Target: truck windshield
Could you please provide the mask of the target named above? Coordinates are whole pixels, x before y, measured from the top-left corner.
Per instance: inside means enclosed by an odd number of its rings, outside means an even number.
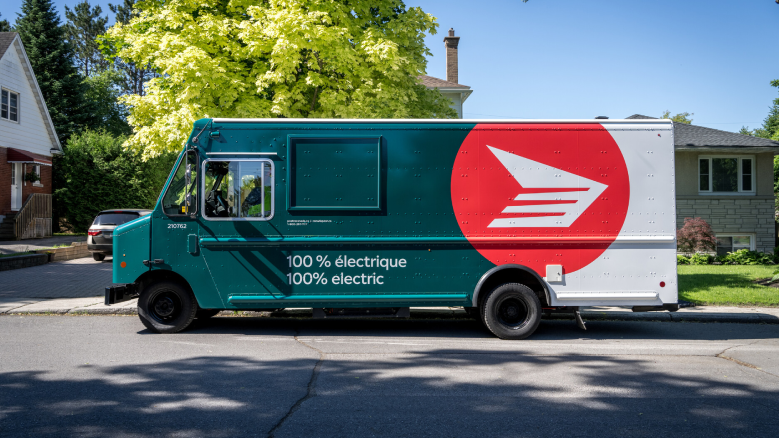
[[[189,151],[184,159],[182,159],[163,198],[163,210],[166,215],[185,215],[195,210],[196,203],[197,171],[198,169],[197,156],[194,152]],[[186,183],[186,173],[188,164],[191,174],[191,182],[188,187]],[[191,195],[190,200],[190,207],[187,206],[186,197],[187,193]]]

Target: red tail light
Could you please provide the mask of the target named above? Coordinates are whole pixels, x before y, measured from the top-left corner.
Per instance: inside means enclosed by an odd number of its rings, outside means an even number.
[[[88,235],[91,236],[95,236],[100,235],[102,231],[100,230],[88,230]]]

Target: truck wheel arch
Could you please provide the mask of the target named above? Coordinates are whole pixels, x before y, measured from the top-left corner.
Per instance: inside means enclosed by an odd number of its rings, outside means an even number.
[[[162,281],[170,281],[178,283],[192,292],[192,288],[186,279],[176,272],[162,269],[152,270],[146,272],[139,277],[138,278],[135,283],[138,284],[138,293],[142,292],[147,287],[151,284]]]
[[[479,281],[476,286],[473,293],[472,302],[473,307],[479,307],[481,299],[492,290],[501,284],[509,282],[516,282],[530,287],[538,296],[542,306],[549,306],[551,302],[549,291],[541,277],[533,270],[526,266],[517,264],[504,264],[506,265],[495,266],[484,274]]]

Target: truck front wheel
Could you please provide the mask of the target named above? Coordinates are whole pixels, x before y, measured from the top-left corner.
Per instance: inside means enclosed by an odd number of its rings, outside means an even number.
[[[149,285],[140,295],[138,302],[138,314],[142,322],[149,330],[159,333],[176,333],[189,326],[195,317],[198,307],[194,297],[188,289],[175,282],[164,281]]]
[[[505,283],[494,289],[484,300],[480,310],[486,327],[494,334],[502,339],[517,340],[526,338],[534,332],[540,323],[541,309],[540,301],[532,289],[524,285],[516,283]]]

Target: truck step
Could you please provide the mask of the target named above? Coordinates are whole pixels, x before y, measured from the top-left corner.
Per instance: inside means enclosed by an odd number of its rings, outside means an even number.
[[[329,319],[342,318],[376,318],[380,317],[399,318],[406,318],[410,317],[410,310],[407,306],[400,308],[313,308],[313,318]]]

